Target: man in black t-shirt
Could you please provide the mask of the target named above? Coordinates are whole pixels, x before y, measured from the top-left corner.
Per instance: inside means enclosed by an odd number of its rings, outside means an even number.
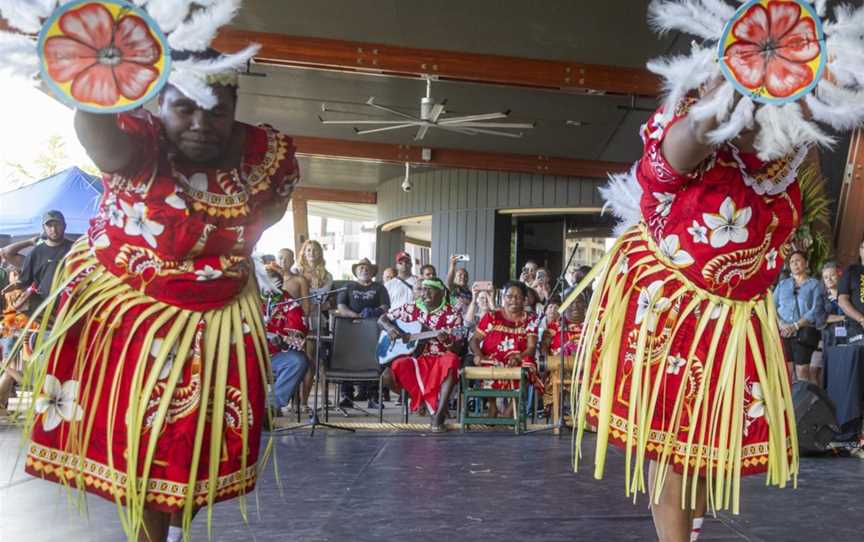
[[[5,287],[2,293],[16,289],[32,288],[33,292],[30,298],[30,306],[31,310],[36,308],[50,295],[52,282],[58,265],[72,246],[72,242],[64,237],[66,225],[64,216],[60,211],[52,210],[44,214],[42,222],[44,242],[36,245],[26,257],[18,281]]]
[[[864,265],[854,264],[848,266],[843,272],[838,284],[838,302],[841,309],[848,318],[855,322],[848,327],[847,334],[851,343],[862,339],[857,337],[864,334]],[[862,264],[864,264],[864,240],[859,246],[859,257]]]
[[[389,310],[390,300],[387,289],[381,284],[373,281],[373,277],[377,275],[378,268],[366,258],[352,265],[352,272],[357,280],[348,284],[345,290],[339,293],[337,300],[337,316],[352,318],[377,318]],[[368,399],[368,408],[378,408],[377,399],[377,385],[370,383],[362,383],[360,387],[359,400]],[[338,405],[343,408],[352,408],[353,382],[343,382],[341,389],[342,399]]]
[[[338,316],[354,318],[369,317],[378,317],[389,310],[390,301],[388,291],[383,285],[372,280],[377,273],[377,267],[365,258],[352,266],[352,272],[358,280],[348,284],[345,291],[340,292],[337,301],[338,308],[337,312]]]

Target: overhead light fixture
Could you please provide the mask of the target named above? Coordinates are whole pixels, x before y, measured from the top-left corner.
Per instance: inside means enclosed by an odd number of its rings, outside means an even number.
[[[411,192],[413,188],[413,184],[410,178],[410,163],[405,161],[405,174],[403,182],[401,187],[404,192]]]

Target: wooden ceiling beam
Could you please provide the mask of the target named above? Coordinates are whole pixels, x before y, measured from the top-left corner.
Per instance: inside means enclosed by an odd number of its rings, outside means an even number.
[[[233,27],[221,29],[213,44],[214,48],[227,52],[238,51],[252,42],[260,43],[262,47],[255,61],[288,66],[313,67],[339,71],[368,72],[417,77],[424,75],[436,76],[443,79],[562,90],[566,91],[646,96],[653,97],[659,94],[661,87],[659,78],[644,68],[633,68],[441,50],[410,48],[380,44],[278,34],[244,30]]]
[[[460,149],[436,148],[431,149],[431,160],[422,160],[422,146],[391,144],[301,136],[295,136],[293,140],[298,154],[302,155],[334,158],[364,160],[392,163],[406,163],[451,168],[460,168],[586,178],[606,178],[609,172],[627,171],[632,164],[619,162],[597,161],[545,156],[475,151]]]
[[[844,265],[855,264],[859,263],[859,249],[864,231],[864,223],[861,219],[864,214],[864,130],[858,128],[853,133],[850,143],[845,171],[838,200],[837,213],[834,226],[835,243],[837,260]]]
[[[361,191],[312,187],[302,185],[294,189],[291,197],[302,199],[308,201],[318,201],[342,203],[369,204],[377,204],[377,192]]]

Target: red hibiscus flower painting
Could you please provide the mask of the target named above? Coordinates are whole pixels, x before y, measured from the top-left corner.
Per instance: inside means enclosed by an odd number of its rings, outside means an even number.
[[[821,51],[815,21],[802,12],[801,5],[795,1],[783,0],[773,0],[764,5],[757,3],[749,7],[733,25],[731,31],[735,41],[727,47],[724,57],[725,63],[738,81],[750,90],[764,88],[772,96],[780,98],[789,97],[811,84],[814,79],[814,69],[807,63],[817,58]]]
[[[94,2],[69,11],[60,16],[58,23],[61,34],[49,37],[44,44],[45,65],[49,76],[58,83],[71,83],[71,95],[77,101],[105,107],[115,105],[122,97],[133,101],[142,98],[161,74],[155,65],[162,55],[162,47],[152,34],[145,20],[131,13],[123,13],[116,19],[105,6]]]

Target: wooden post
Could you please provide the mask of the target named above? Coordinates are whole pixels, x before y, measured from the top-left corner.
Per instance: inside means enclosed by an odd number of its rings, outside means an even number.
[[[859,262],[859,247],[864,235],[864,223],[861,219],[864,214],[864,132],[859,128],[854,131],[850,142],[849,151],[838,203],[838,211],[834,229],[838,260],[841,264],[846,265]]]
[[[295,257],[299,260],[302,256],[300,252],[302,245],[309,237],[308,208],[306,199],[295,194],[292,197],[291,203],[292,207],[294,236]]]

